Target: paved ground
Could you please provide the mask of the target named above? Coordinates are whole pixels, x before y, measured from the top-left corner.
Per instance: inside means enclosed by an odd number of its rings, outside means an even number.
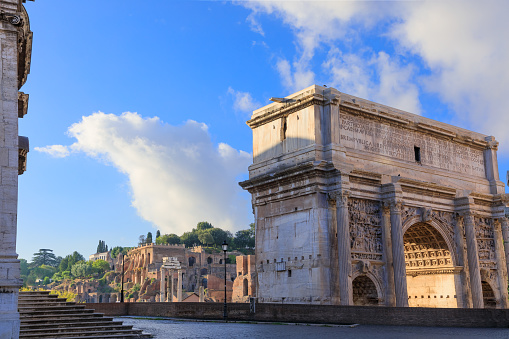
[[[172,319],[139,318],[127,317],[121,317],[114,319],[123,321],[127,325],[132,325],[137,328],[153,334],[155,338],[161,339],[172,338],[199,338],[206,339],[219,338],[223,339],[238,338],[269,338],[286,339],[305,338],[316,339],[339,338],[344,339],[375,338],[379,339],[383,338],[400,339],[406,338],[417,339],[482,338],[496,339],[501,338],[509,338],[509,329],[462,328],[426,327],[373,326],[369,325],[345,326],[334,326],[293,324],[260,324],[184,321]]]

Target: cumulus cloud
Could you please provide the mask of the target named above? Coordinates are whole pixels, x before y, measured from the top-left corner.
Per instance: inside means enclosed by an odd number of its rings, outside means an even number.
[[[77,140],[70,146],[54,145],[39,149],[43,152],[49,153],[46,149],[69,149],[75,152],[82,152],[91,157],[96,158],[111,164],[128,177],[132,193],[132,204],[142,218],[152,223],[166,233],[183,233],[193,227],[200,221],[206,220],[219,227],[227,229],[248,224],[251,218],[248,200],[239,197],[241,190],[237,183],[237,177],[246,171],[251,161],[251,154],[237,150],[222,142],[216,147],[211,141],[207,125],[190,120],[180,126],[174,126],[164,123],[157,117],[145,118],[136,113],[127,112],[120,115],[108,114],[98,112],[83,118],[69,128],[68,134]]]
[[[250,113],[254,110],[262,106],[260,103],[253,99],[251,94],[247,92],[243,92],[234,90],[233,88],[229,87],[227,93],[232,96],[233,100],[233,106],[234,110],[239,112]]]
[[[338,48],[333,48],[330,52],[323,66],[330,72],[332,85],[343,92],[351,94],[402,109],[416,114],[420,114],[421,110],[419,99],[419,91],[416,85],[412,83],[412,78],[415,74],[412,65],[402,65],[397,58],[391,58],[386,52],[379,52],[378,54],[370,53],[365,57],[358,54],[344,54]]]
[[[52,146],[40,147],[35,147],[34,149],[39,152],[46,153],[53,157],[58,158],[63,158],[69,156],[70,152],[68,148],[68,147],[61,145],[50,145]]]
[[[354,94],[418,113],[421,107],[417,101],[419,93],[436,93],[444,104],[454,109],[456,115],[454,123],[488,134],[493,134],[503,143],[509,144],[509,135],[506,131],[509,121],[506,109],[509,105],[509,95],[505,94],[509,86],[509,40],[503,37],[509,36],[509,26],[505,17],[509,10],[509,2],[497,0],[479,1],[410,1],[406,2],[366,1],[287,1],[256,0],[238,2],[251,10],[253,16],[265,14],[277,17],[293,31],[296,47],[295,56],[277,59],[275,66],[285,87],[296,90],[301,89],[317,78],[321,71],[331,76],[331,82],[345,91],[353,90]],[[319,69],[313,61],[317,47],[325,47],[328,56]],[[363,49],[372,47],[370,38],[374,37],[386,39],[386,45],[377,46],[377,50],[366,56]],[[406,58],[413,60],[415,64],[400,61]],[[337,46],[342,46],[343,50],[338,53]],[[508,153],[509,147],[502,148]]]
[[[407,4],[402,20],[395,24],[390,31],[391,36],[404,48],[410,52],[421,56],[433,73],[426,79],[426,90],[438,93],[444,102],[451,104],[455,111],[459,122],[484,133],[493,134],[502,142],[509,144],[509,135],[506,131],[509,124],[509,115],[507,111],[509,100],[507,93],[509,86],[509,68],[506,63],[509,58],[509,42],[506,38],[509,34],[509,27],[505,14],[509,12],[509,1],[444,1],[438,2],[430,1],[427,2]],[[509,152],[509,147],[505,147],[505,152]]]

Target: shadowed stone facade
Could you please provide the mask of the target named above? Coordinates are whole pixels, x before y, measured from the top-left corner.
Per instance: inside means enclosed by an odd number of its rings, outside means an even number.
[[[23,118],[27,111],[28,95],[18,91],[26,81],[30,68],[32,40],[32,35],[27,14],[21,0],[1,0],[0,5],[0,93],[0,111],[1,115],[0,126],[0,270],[0,338],[18,338],[20,325],[18,309],[18,301],[19,287],[23,285],[20,276],[20,264],[16,250],[18,175],[25,172],[28,148],[28,138],[18,136],[18,118]]]
[[[249,168],[249,179],[239,184],[251,193],[256,225],[256,249],[257,297],[260,302],[308,303],[320,304],[482,308],[487,307],[507,308],[507,267],[509,251],[509,227],[504,210],[509,200],[498,174],[497,155],[498,142],[493,137],[466,130],[342,93],[334,89],[314,85],[255,111],[248,123],[253,131],[253,163]]]

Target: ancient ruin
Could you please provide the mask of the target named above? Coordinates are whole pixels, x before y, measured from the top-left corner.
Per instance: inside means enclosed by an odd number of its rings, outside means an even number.
[[[1,119],[0,126],[0,172],[1,178],[0,233],[0,338],[17,338],[19,334],[20,320],[18,309],[18,301],[19,287],[23,285],[20,276],[20,264],[16,250],[17,212],[18,182],[18,175],[25,172],[28,148],[28,138],[18,136],[18,118],[22,118],[27,113],[28,95],[19,91],[26,81],[30,70],[32,39],[28,15],[23,5],[24,0],[5,0],[0,2],[0,22],[1,76],[0,89],[1,93],[0,102]]]
[[[249,168],[249,179],[239,184],[251,193],[256,225],[256,247],[257,297],[259,302],[362,305],[481,308],[507,308],[509,229],[505,208],[509,198],[504,192],[504,183],[499,180],[497,157],[498,142],[493,137],[470,131],[342,93],[333,88],[312,86],[284,98],[272,98],[273,103],[255,111],[247,123],[253,131],[253,163]]]

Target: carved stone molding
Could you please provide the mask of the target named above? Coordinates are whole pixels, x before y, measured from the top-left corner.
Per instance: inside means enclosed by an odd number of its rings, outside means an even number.
[[[19,136],[18,139],[18,149],[19,153],[18,160],[18,175],[19,175],[23,174],[26,169],[27,159],[27,154],[29,151],[29,140],[28,138],[23,136]]]
[[[380,204],[378,201],[373,201],[354,198],[348,200],[349,222],[349,226],[351,250],[352,259],[377,260],[382,260],[382,252],[383,254]]]
[[[476,237],[478,248],[479,261],[480,267],[485,268],[496,268],[496,256],[494,231],[493,224],[494,220],[490,218],[485,218],[475,217],[474,220],[475,227]]]
[[[332,200],[336,202],[336,206],[339,208],[340,207],[344,207],[348,205],[348,199],[351,193],[347,190],[340,190],[338,191],[334,191],[329,193],[328,196],[329,200]]]
[[[1,11],[0,14],[0,20],[3,21],[8,22],[13,25],[15,26],[19,26],[23,24],[23,21],[20,15],[16,13],[7,13],[3,11]]]

